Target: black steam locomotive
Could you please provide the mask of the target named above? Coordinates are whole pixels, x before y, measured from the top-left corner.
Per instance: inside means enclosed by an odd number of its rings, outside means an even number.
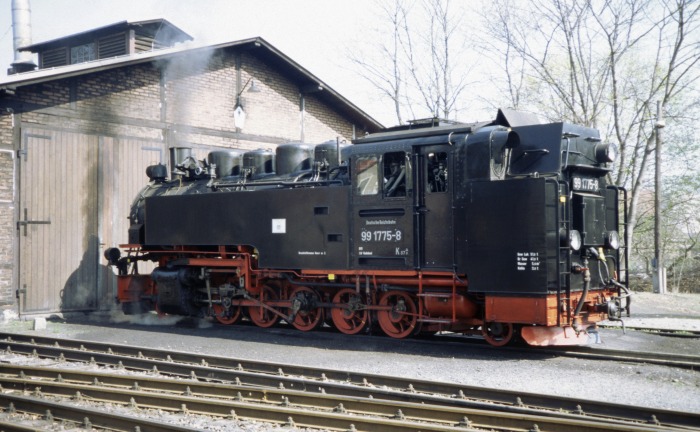
[[[194,159],[186,148],[171,148],[171,174],[163,164],[148,167],[149,184],[134,200],[130,213],[129,244],[105,252],[106,257],[118,270],[118,301],[126,313],[156,310],[162,313],[213,318],[227,325],[244,318],[263,328],[284,321],[305,332],[326,323],[349,335],[378,329],[394,338],[443,331],[482,335],[492,345],[504,345],[518,336],[531,345],[577,344],[587,342],[587,331],[599,321],[629,315],[625,249],[620,247],[619,228],[625,225],[625,192],[606,179],[615,156],[615,145],[602,143],[597,130],[565,123],[538,124],[519,114],[500,111],[494,122],[427,127],[418,124],[367,136],[349,143],[328,142],[314,146],[300,143],[279,145],[275,151],[213,150],[204,161]],[[157,267],[148,274],[139,274],[139,261],[154,261]]]

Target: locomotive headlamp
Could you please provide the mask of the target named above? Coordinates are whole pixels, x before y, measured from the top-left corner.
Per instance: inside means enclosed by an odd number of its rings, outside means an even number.
[[[582,245],[582,238],[580,232],[576,230],[570,230],[569,235],[569,244],[572,250],[576,251],[580,250],[580,249]]]
[[[616,145],[612,143],[600,143],[595,145],[595,154],[596,160],[600,163],[614,162],[617,156],[618,150]]]
[[[111,265],[116,265],[121,257],[121,253],[119,249],[114,247],[113,247],[106,249],[104,252],[104,256]]]
[[[605,244],[607,248],[616,250],[619,249],[620,245],[619,233],[617,231],[613,230],[608,232],[607,231]]]

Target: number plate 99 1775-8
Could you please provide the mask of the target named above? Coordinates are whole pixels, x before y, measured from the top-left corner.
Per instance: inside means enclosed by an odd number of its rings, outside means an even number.
[[[599,179],[595,179],[578,177],[573,177],[573,190],[580,191],[598,192],[600,188],[600,183]]]

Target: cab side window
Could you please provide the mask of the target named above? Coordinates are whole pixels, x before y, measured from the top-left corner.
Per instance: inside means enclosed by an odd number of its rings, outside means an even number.
[[[361,156],[356,159],[354,168],[355,178],[355,195],[377,195],[379,188],[378,156],[371,156]]]
[[[428,155],[426,167],[426,177],[428,184],[428,192],[446,192],[448,185],[447,154],[446,152],[439,152],[437,153],[431,153]]]
[[[385,197],[405,197],[407,193],[407,184],[410,171],[407,157],[405,152],[393,152],[384,154],[383,161],[383,189]]]

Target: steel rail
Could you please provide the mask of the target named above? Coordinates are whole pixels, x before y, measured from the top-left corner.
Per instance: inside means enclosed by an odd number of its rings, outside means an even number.
[[[633,326],[625,325],[626,330],[638,331],[648,333],[655,335],[674,337],[691,338],[700,338],[700,330],[679,329],[657,328],[638,326]],[[597,324],[599,328],[612,329],[623,329],[620,325]]]
[[[638,351],[616,350],[586,346],[552,347],[515,347],[511,346],[497,347],[486,345],[480,340],[463,338],[459,336],[443,335],[435,337],[452,344],[469,343],[470,347],[492,350],[491,352],[523,353],[541,355],[551,355],[575,358],[582,358],[605,361],[622,361],[632,363],[651,364],[695,370],[700,370],[700,355],[658,353]]]
[[[248,398],[256,397],[262,400],[287,400],[294,405],[306,405],[334,409],[338,408],[338,403],[344,403],[344,410],[370,412],[369,409],[352,408],[357,404],[370,402],[376,415],[394,415],[397,407],[403,404],[412,411],[422,411],[432,406],[456,408],[462,413],[469,409],[485,410],[492,412],[547,416],[571,419],[581,418],[581,415],[558,412],[549,412],[523,406],[506,406],[483,402],[457,399],[453,400],[425,395],[406,395],[386,390],[359,389],[336,383],[320,383],[319,387],[313,387],[302,390],[286,389],[283,381],[271,380],[267,386],[245,384],[242,380],[236,379],[237,384],[210,382],[210,378],[200,378],[209,382],[188,379],[172,380],[143,375],[139,376],[119,374],[102,374],[94,371],[88,372],[81,372],[73,370],[59,370],[54,367],[45,368],[20,365],[11,366],[1,365],[0,370],[1,375],[23,376],[56,381],[66,381],[81,384],[93,384],[96,380],[101,385],[142,388],[153,391],[165,391],[181,394],[191,393],[214,397],[231,397],[236,394],[244,395]],[[618,422],[610,419],[596,419],[602,421]],[[421,414],[415,414],[416,417],[429,417]],[[460,419],[450,418],[451,422]]]
[[[7,432],[36,432],[41,429],[36,428],[38,427],[27,426],[23,426],[16,423],[16,421],[11,422],[7,422],[3,420],[0,420],[0,431]]]
[[[695,370],[700,370],[700,355],[658,353],[638,351],[615,350],[604,348],[595,348],[587,346],[552,347],[514,347],[510,346],[500,347],[494,347],[483,344],[481,340],[465,339],[457,339],[461,336],[435,336],[441,338],[448,343],[469,343],[470,347],[477,347],[483,349],[513,353],[523,353],[541,355],[551,355],[575,358],[582,358],[605,361],[609,360],[616,361],[622,361],[632,363],[651,364]],[[687,336],[690,337],[700,337],[700,332],[698,336]]]
[[[55,402],[39,398],[17,394],[12,394],[5,392],[0,392],[0,406],[9,407],[11,403],[14,410],[29,413],[47,418],[47,413],[55,420],[67,420],[84,426],[95,426],[109,430],[134,431],[138,428],[142,432],[191,432],[193,428],[186,428],[171,424],[166,424],[162,422],[120,414],[106,412],[100,409],[92,409],[59,402]],[[18,425],[16,429],[2,429],[22,431]],[[28,430],[39,430],[34,427]]]
[[[351,425],[365,429],[443,431],[447,428],[467,428],[521,430],[543,430],[555,432],[575,430],[583,432],[617,431],[648,432],[661,430],[658,425],[602,422],[592,418],[555,418],[539,415],[511,413],[361,398],[337,397],[330,395],[309,395],[304,392],[269,389],[251,389],[246,387],[159,378],[140,377],[90,372],[77,372],[73,369],[52,370],[17,366],[14,371],[19,378],[0,376],[1,388],[22,391],[33,390],[36,397],[50,396],[69,398],[79,394],[81,399],[177,412],[227,416],[234,412],[239,416],[254,420],[271,420],[270,410],[283,412],[276,417],[278,423],[283,421],[304,427],[352,429]],[[342,417],[335,414],[346,414],[344,425]]]
[[[0,349],[7,349],[29,355],[35,351],[41,357],[66,359],[87,362],[93,361],[101,364],[125,367],[143,371],[152,370],[155,366],[160,372],[182,377],[196,376],[228,382],[239,381],[248,385],[274,388],[282,384],[285,388],[327,392],[338,395],[379,398],[405,401],[422,400],[426,403],[472,406],[468,404],[488,403],[506,406],[519,406],[552,411],[559,411],[641,422],[653,422],[666,426],[693,427],[700,423],[700,414],[639,407],[603,402],[469,386],[431,381],[414,380],[349,372],[245,360],[111,344],[13,334],[0,334]]]
[[[592,349],[584,347],[554,347],[542,349],[541,352],[556,355],[597,360],[609,360],[623,362],[641,363],[658,365],[682,368],[694,370],[700,370],[700,356],[684,354],[670,353],[654,353],[650,352],[604,349]]]

